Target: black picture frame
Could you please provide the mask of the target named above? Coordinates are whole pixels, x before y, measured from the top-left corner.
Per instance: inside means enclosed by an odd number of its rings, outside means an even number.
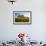
[[[32,11],[13,11],[13,24],[16,25],[30,25],[28,24],[32,25]]]

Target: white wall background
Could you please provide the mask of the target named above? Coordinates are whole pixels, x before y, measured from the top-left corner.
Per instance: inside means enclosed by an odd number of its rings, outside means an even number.
[[[44,40],[46,40],[46,15],[45,10],[46,12],[45,7],[46,4],[43,2],[46,0],[42,1],[44,0],[17,0],[16,3],[13,4],[13,5],[6,0],[0,0],[0,40],[12,40],[10,39],[15,40],[15,38],[16,38],[18,33],[20,32],[24,32],[30,34],[32,39],[35,40],[39,41]],[[13,11],[25,11],[25,10],[29,11],[27,10],[32,11],[32,25],[14,25],[13,22]]]

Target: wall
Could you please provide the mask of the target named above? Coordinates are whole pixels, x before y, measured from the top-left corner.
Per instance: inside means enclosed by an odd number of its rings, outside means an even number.
[[[45,10],[44,12],[44,8],[41,8],[45,5],[42,0],[17,0],[16,3],[13,4],[13,5],[9,2],[6,0],[0,0],[0,40],[12,40],[10,39],[14,40],[17,36],[18,33],[20,32],[24,32],[30,34],[32,39],[39,41],[41,40],[45,40],[46,38],[44,38],[45,36],[43,35],[46,35],[45,33],[46,31],[45,32],[46,28],[44,27],[46,27],[45,23],[46,25],[45,21],[46,17],[45,19],[46,16],[44,14]],[[13,11],[25,11],[25,10],[29,11],[27,10],[32,11],[32,25],[14,25],[13,22]],[[44,5],[43,6],[43,4],[44,4]]]

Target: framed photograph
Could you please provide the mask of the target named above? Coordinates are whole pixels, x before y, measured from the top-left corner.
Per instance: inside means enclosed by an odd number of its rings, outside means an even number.
[[[13,11],[13,24],[18,25],[23,25],[32,24],[32,11]]]

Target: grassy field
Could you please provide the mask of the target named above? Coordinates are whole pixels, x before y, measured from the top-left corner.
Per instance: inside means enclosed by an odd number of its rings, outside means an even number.
[[[15,18],[15,22],[29,22],[29,17],[17,17],[19,18]]]

